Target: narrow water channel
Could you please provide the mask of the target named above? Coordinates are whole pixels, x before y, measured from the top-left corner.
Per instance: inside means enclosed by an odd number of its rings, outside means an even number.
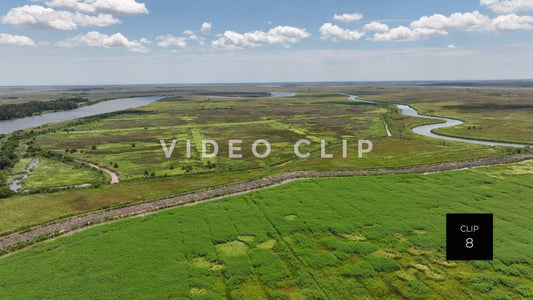
[[[10,186],[10,189],[15,192],[19,192],[17,191],[22,187],[23,183],[24,180],[28,178],[34,167],[36,167],[40,162],[39,158],[33,158],[30,162],[25,170],[22,174],[17,174],[13,182]]]

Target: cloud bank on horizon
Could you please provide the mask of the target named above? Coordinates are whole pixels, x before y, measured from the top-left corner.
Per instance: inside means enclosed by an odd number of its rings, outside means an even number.
[[[519,36],[531,37],[533,26],[533,0],[481,0],[475,5],[463,6],[458,4],[455,11],[450,11],[451,4],[441,8],[438,3],[430,4],[422,10],[414,9],[409,17],[388,9],[379,15],[380,0],[372,4],[374,8],[353,3],[341,6],[325,15],[319,7],[306,9],[298,17],[290,18],[279,12],[264,19],[254,18],[251,8],[267,10],[265,5],[243,9],[243,17],[229,22],[220,21],[232,10],[239,10],[239,6],[230,3],[218,5],[216,1],[210,2],[213,7],[189,16],[179,10],[186,11],[188,1],[96,0],[27,0],[22,3],[0,3],[0,52],[15,48],[38,49],[60,49],[74,51],[78,49],[113,49],[136,53],[182,53],[187,51],[199,53],[217,53],[250,51],[261,48],[267,51],[276,51],[280,49],[311,52],[328,49],[352,49],[379,50],[397,47],[401,49],[407,45],[420,48],[421,43],[450,51],[468,50],[462,41],[480,39],[495,39],[507,36],[513,42],[529,40]],[[295,8],[288,1],[289,11]],[[164,6],[173,6],[167,12]],[[138,25],[136,20],[142,20],[142,25]]]

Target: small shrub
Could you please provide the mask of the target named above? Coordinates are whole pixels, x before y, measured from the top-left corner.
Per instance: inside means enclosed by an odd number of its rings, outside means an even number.
[[[475,260],[470,262],[472,265],[478,269],[485,270],[485,269],[489,269],[491,266],[491,264],[490,263],[485,261]]]
[[[309,273],[304,271],[300,271],[298,274],[298,276],[296,282],[297,285],[306,288],[310,288],[314,286],[314,281],[312,277]]]
[[[480,282],[478,283],[473,283],[472,285],[474,290],[478,292],[484,293],[488,293],[489,292],[493,289],[494,285],[488,282]]]
[[[379,249],[377,245],[367,242],[349,241],[342,241],[336,238],[329,238],[322,241],[322,244],[328,248],[334,250],[345,253],[356,253],[364,255],[367,255]]]
[[[182,166],[181,170],[183,170],[188,173],[189,172],[193,170],[193,167],[190,165],[185,165],[183,166]]]
[[[499,282],[504,286],[509,287],[511,288],[516,286],[517,282],[512,279],[508,277],[504,276],[499,276],[501,277],[498,277]]]
[[[348,260],[351,256],[350,254],[342,252],[336,251],[335,250],[334,254],[340,261],[344,261]]]
[[[409,247],[410,246],[406,243],[402,242],[397,242],[399,243],[394,244],[394,248],[400,252],[406,252]]]
[[[493,291],[490,295],[491,299],[496,300],[511,300],[511,298],[507,295],[502,292],[498,291]]]
[[[490,275],[481,273],[477,273],[472,276],[471,280],[472,284],[474,290],[483,293],[487,293],[492,290],[497,283],[498,283],[498,279]]]
[[[15,194],[9,187],[5,186],[6,187],[0,187],[0,199],[3,198],[7,198]]]
[[[376,271],[374,269],[371,264],[365,261],[362,261],[358,263],[357,264],[344,266],[341,270],[341,275],[347,277],[372,277],[376,275]]]
[[[430,292],[431,290],[426,284],[421,281],[417,280],[413,280],[408,282],[408,285],[412,292],[419,294],[424,294]]]
[[[472,277],[471,279],[472,283],[489,283],[493,285],[494,285],[498,283],[498,279],[490,275],[482,273],[475,273]]]
[[[305,299],[318,300],[322,300],[327,299],[325,295],[322,293],[318,291],[312,290],[307,290],[303,293],[305,293]]]
[[[360,254],[365,255],[369,254],[377,250],[378,250],[379,247],[377,245],[367,242],[352,242],[351,245],[353,247],[353,251]]]
[[[296,233],[292,236],[294,241],[299,247],[306,249],[317,249],[317,247],[313,240],[312,240],[305,235],[300,233]]]
[[[239,290],[232,290],[230,293],[230,299],[240,300],[244,300],[247,299],[243,292]]]
[[[286,294],[282,292],[273,290],[270,290],[266,293],[268,293],[269,299],[275,299],[286,300],[290,300],[291,298]]]
[[[526,297],[533,297],[533,292],[526,286],[517,286],[515,289],[521,296]]]
[[[379,271],[390,272],[401,269],[400,268],[400,266],[395,260],[385,257],[378,256],[374,256],[370,255],[372,256],[367,256],[365,259],[372,265],[375,270],[379,272]]]
[[[524,265],[515,264],[511,266],[512,269],[519,272],[519,274],[520,274],[531,280],[533,280],[533,271],[529,268]]]
[[[307,264],[312,268],[318,269],[327,266],[335,266],[339,264],[340,262],[336,257],[336,256],[331,253],[323,251],[309,250],[305,252],[304,259]]]
[[[237,287],[241,284],[246,280],[246,276],[236,275],[235,276],[231,276],[227,281],[227,285],[228,289],[233,289]]]

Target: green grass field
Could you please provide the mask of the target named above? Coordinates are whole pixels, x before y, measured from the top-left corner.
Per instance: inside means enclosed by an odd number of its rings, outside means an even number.
[[[69,153],[74,157],[92,162],[115,169],[123,180],[142,178],[146,176],[146,171],[157,176],[185,174],[181,166],[190,165],[193,173],[212,172],[217,170],[206,166],[208,160],[200,157],[201,139],[213,139],[219,143],[220,151],[214,162],[220,171],[247,170],[277,164],[294,158],[292,145],[300,139],[307,138],[315,143],[308,148],[315,151],[319,148],[320,139],[325,139],[334,144],[340,144],[343,138],[354,141],[360,138],[374,138],[386,135],[380,116],[387,112],[387,108],[380,106],[358,105],[339,96],[303,96],[283,99],[275,98],[212,99],[205,97],[177,97],[164,99],[138,109],[102,116],[90,118],[65,124],[59,130],[36,137],[35,145],[51,151],[63,152],[67,149],[76,149],[76,153]],[[272,144],[272,153],[267,159],[259,160],[252,156],[251,145],[256,139],[266,139]],[[228,139],[243,139],[243,160],[228,159]],[[161,138],[170,144],[170,140],[177,139],[178,145],[171,159],[166,158],[160,144]],[[191,159],[185,157],[185,140],[191,140],[193,150]]]
[[[22,158],[22,160],[21,158],[13,168],[12,173],[13,174],[20,174],[26,172],[26,170],[28,166],[32,159],[30,158]]]
[[[530,162],[429,174],[414,174],[304,180],[244,195],[230,197],[207,203],[172,209],[147,216],[96,227],[29,248],[0,259],[0,299],[69,299],[76,298],[91,299],[114,298],[197,299],[370,299],[525,299],[533,297],[533,231],[531,226],[533,166]],[[494,261],[445,261],[445,215],[453,212],[468,213],[494,213]]]
[[[69,187],[88,183],[90,184],[95,182],[102,181],[103,174],[88,167],[73,165],[45,158],[41,158],[39,163],[33,170],[29,176],[24,182],[22,189],[36,189],[58,187]]]
[[[51,193],[27,194],[0,200],[0,210],[2,214],[0,221],[0,233],[16,230],[34,224],[44,222],[63,217],[116,206],[120,206],[178,195],[189,192],[208,189],[212,187],[235,182],[240,182],[268,175],[268,172],[252,171],[248,172],[236,172],[214,176],[210,173],[206,174],[197,174],[166,178],[150,178],[111,185],[104,185],[98,188],[79,189],[58,191]]]
[[[463,143],[449,142],[419,136],[411,132],[411,128],[428,121],[401,115],[391,106],[357,103],[324,88],[310,91],[297,90],[302,94],[289,98],[214,98],[191,96],[187,94],[158,101],[140,108],[45,126],[42,133],[22,142],[17,154],[22,158],[29,146],[80,160],[90,161],[119,173],[121,183],[117,185],[105,185],[95,189],[72,190],[28,195],[22,194],[0,200],[0,210],[4,212],[0,221],[0,233],[65,216],[114,206],[154,200],[220,185],[278,173],[300,170],[340,170],[394,168],[451,161],[465,160],[506,155],[509,151],[501,147],[488,147]],[[40,167],[42,171],[31,176],[26,183],[32,188],[73,185],[87,182],[94,171],[54,162],[61,172],[55,172],[56,168],[46,168],[46,164]],[[266,138],[272,145],[271,155],[265,159],[256,159],[251,154],[250,143],[259,138]],[[220,152],[216,159],[200,159],[200,139],[215,139],[220,145]],[[313,154],[308,159],[297,159],[293,152],[293,143],[303,137],[314,143],[306,148]],[[243,139],[243,159],[228,159],[227,141],[231,138]],[[361,159],[357,158],[356,139],[370,139],[374,144],[373,151]],[[178,139],[178,144],[172,159],[166,159],[159,141],[164,138],[169,145],[171,139]],[[333,159],[320,159],[320,138],[328,141],[327,152],[335,154]],[[348,159],[341,158],[341,139],[349,140]],[[184,157],[186,139],[192,140],[192,158],[188,159]],[[382,92],[394,101],[397,89],[388,88]],[[383,120],[387,122],[393,137],[386,136]],[[23,167],[26,160],[22,159],[15,167],[12,174]],[[436,90],[447,95],[450,89]],[[208,161],[216,164],[209,168]],[[413,92],[416,97],[423,97]]]

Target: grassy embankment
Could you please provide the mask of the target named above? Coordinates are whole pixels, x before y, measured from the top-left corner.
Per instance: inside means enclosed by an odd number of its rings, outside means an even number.
[[[290,299],[373,299],[439,299],[443,297],[457,299],[524,299],[533,297],[533,232],[531,227],[533,162],[522,163],[429,174],[413,174],[347,178],[317,179],[293,182],[283,186],[187,207],[176,208],[147,216],[96,227],[29,248],[0,259],[0,298],[20,299],[37,298],[149,298],[191,299],[265,299],[269,298]],[[454,212],[467,213],[494,213],[494,261],[445,261],[445,214]]]

